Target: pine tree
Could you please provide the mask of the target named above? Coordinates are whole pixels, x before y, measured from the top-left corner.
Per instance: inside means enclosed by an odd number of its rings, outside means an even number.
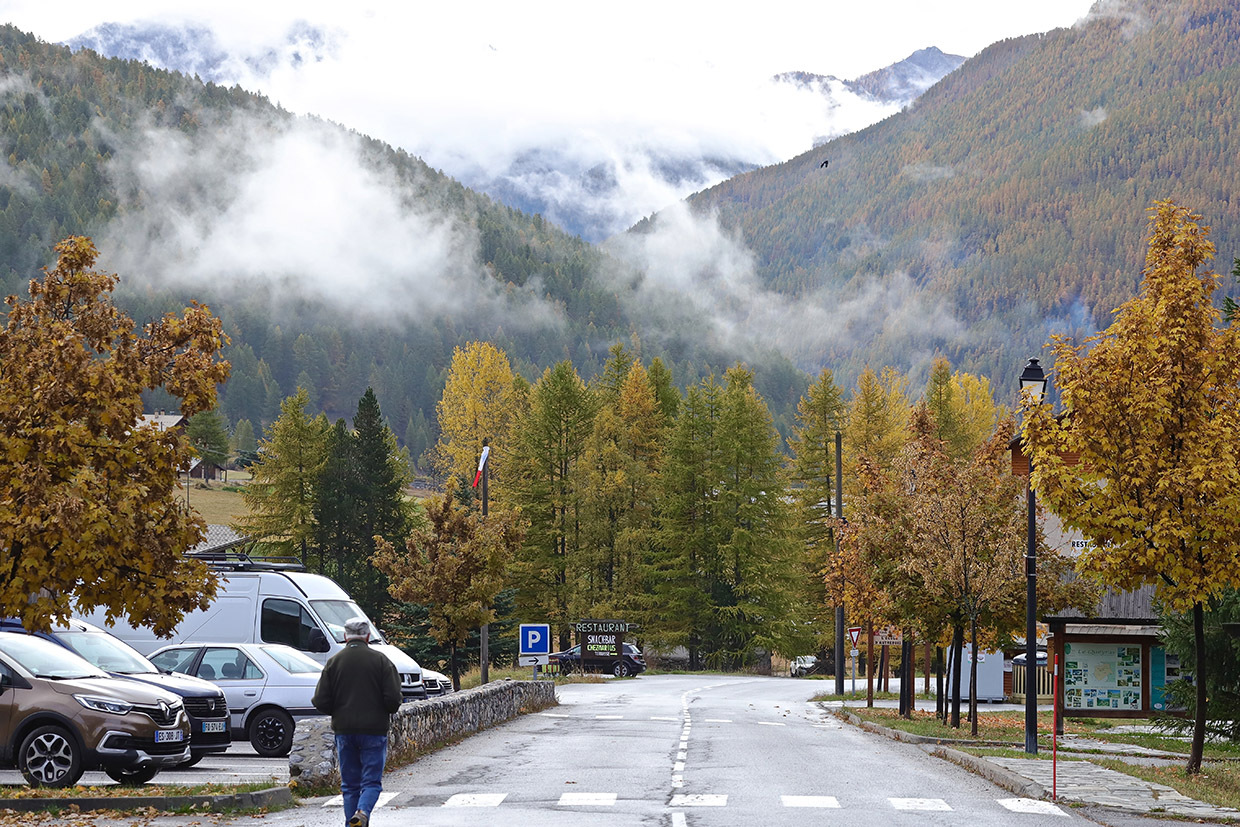
[[[232,438],[232,448],[237,455],[253,455],[257,450],[257,441],[252,422],[248,419],[243,418],[236,423]]]
[[[358,573],[351,592],[369,616],[381,617],[388,598],[386,577],[368,563],[375,550],[374,537],[381,537],[392,543],[402,542],[409,532],[410,510],[402,491],[411,479],[407,458],[397,446],[395,436],[383,419],[374,391],[369,387],[360,400],[353,421],[354,437],[350,445],[355,472],[351,477],[357,487],[350,500],[354,506],[355,544],[351,550]]]
[[[795,520],[798,539],[804,549],[805,578],[807,599],[814,612],[813,626],[819,635],[814,651],[823,651],[830,647],[834,637],[834,606],[843,600],[843,572],[837,561],[835,542],[833,505],[835,500],[835,436],[843,430],[846,408],[841,389],[836,385],[831,371],[824,369],[799,402],[797,423],[788,442],[792,453],[789,474],[796,511]]]
[[[307,394],[300,389],[281,403],[279,416],[260,445],[259,460],[250,467],[253,477],[243,496],[249,513],[233,525],[237,531],[287,554],[298,554],[305,563],[315,528],[314,515],[315,489],[324,460],[328,425],[323,415],[312,419],[306,413]]]
[[[593,396],[567,360],[547,369],[531,391],[529,409],[518,425],[514,442],[515,452],[512,464],[517,476],[507,484],[512,500],[529,523],[529,530],[513,568],[520,587],[517,606],[523,616],[556,624],[561,644],[567,646],[568,623],[575,620],[570,611],[573,591],[578,588],[581,560],[580,492],[574,483],[594,415]]]
[[[203,465],[204,475],[204,483],[208,479],[207,475],[211,467],[223,467],[229,460],[229,440],[226,425],[218,410],[213,408],[199,413],[191,417],[187,425],[187,436],[195,454]]]

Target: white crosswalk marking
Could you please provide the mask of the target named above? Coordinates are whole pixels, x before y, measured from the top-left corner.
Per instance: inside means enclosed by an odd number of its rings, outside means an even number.
[[[377,809],[389,802],[399,794],[398,792],[380,792],[375,808]],[[337,795],[324,802],[322,806],[327,807],[343,807],[343,795]]]
[[[457,794],[450,797],[442,806],[446,807],[498,807],[507,796],[506,792],[498,794]]]
[[[760,721],[756,723],[760,725],[773,726],[785,726],[788,724],[781,722],[774,722]]]
[[[731,723],[734,722],[730,719],[718,719],[706,718],[703,722],[714,723]]]
[[[951,811],[952,809],[943,799],[917,798],[889,798],[888,800],[894,809],[910,811]]]
[[[559,806],[612,806],[616,803],[617,793],[591,793],[567,792],[562,794],[558,802]]]
[[[651,716],[649,720],[656,721],[661,721],[678,722],[682,719],[676,717],[662,716]]]
[[[783,806],[787,807],[804,808],[840,808],[841,806],[837,798],[833,796],[804,796],[782,795],[781,799]]]
[[[1010,799],[999,799],[997,803],[1012,812],[1028,814],[1055,815],[1069,817],[1067,813],[1052,802],[1026,798],[1014,798]]]
[[[728,795],[698,794],[678,794],[672,796],[670,806],[677,807],[712,806],[719,807],[726,806]]]

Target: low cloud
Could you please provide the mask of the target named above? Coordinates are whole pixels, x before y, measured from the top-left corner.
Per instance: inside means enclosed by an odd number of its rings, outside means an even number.
[[[774,347],[810,371],[821,367],[828,353],[858,349],[878,340],[932,357],[937,346],[969,335],[949,305],[903,272],[872,276],[841,288],[790,297],[765,288],[757,278],[753,254],[713,216],[697,216],[681,203],[660,214],[650,230],[613,239],[606,248],[642,274],[628,294],[643,318],[654,319],[656,329],[687,332],[744,358]]]
[[[108,171],[122,197],[121,210],[100,240],[105,265],[129,278],[203,289],[209,293],[266,291],[276,306],[289,296],[323,301],[331,308],[377,322],[414,320],[442,313],[453,316],[505,311],[505,326],[558,324],[559,315],[526,293],[513,302],[479,264],[477,240],[472,227],[416,201],[411,192],[393,186],[394,174],[364,156],[358,137],[334,126],[310,119],[263,119],[240,116],[189,135],[179,131],[150,126],[128,143],[119,141]]]
[[[1079,114],[1079,122],[1082,127],[1087,128],[1091,128],[1104,122],[1107,117],[1107,112],[1106,108],[1101,106],[1091,110],[1082,110]]]
[[[1098,20],[1119,20],[1123,22],[1122,32],[1126,39],[1132,39],[1149,28],[1151,23],[1146,10],[1145,3],[1132,0],[1097,0],[1087,15],[1077,22],[1076,27],[1081,27]]]
[[[917,163],[919,164],[906,165],[901,172],[919,182],[929,182],[947,179],[954,177],[955,173],[954,169],[950,167],[938,166],[927,163]]]

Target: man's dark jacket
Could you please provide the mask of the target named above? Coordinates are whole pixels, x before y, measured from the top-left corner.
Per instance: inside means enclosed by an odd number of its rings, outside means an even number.
[[[380,652],[370,648],[365,640],[349,640],[344,649],[329,659],[320,676],[312,701],[315,708],[332,716],[333,731],[337,734],[387,735],[391,715],[398,710],[402,699],[400,677],[392,661]]]

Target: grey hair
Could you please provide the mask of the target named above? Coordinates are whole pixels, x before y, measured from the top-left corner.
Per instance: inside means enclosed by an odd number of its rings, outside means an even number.
[[[367,639],[370,635],[370,623],[365,617],[355,617],[346,621],[344,625],[344,635],[346,639]]]

